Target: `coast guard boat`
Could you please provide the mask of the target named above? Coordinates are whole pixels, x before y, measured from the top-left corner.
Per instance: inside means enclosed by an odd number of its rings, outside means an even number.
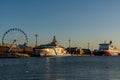
[[[112,41],[108,42],[110,43],[105,43],[99,44],[99,50],[95,53],[93,54],[98,55],[102,55],[111,56],[115,56],[119,55],[119,52],[117,48],[112,45]]]

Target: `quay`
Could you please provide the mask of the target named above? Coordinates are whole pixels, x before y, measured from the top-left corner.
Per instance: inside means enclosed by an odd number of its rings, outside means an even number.
[[[39,51],[39,55],[38,52],[35,51],[35,49],[38,50],[38,48],[34,46],[27,46],[24,48],[19,48],[14,45],[14,47],[12,47],[12,48],[9,53],[8,50],[10,49],[9,46],[11,46],[7,44],[5,45],[0,44],[0,58],[20,58],[35,57],[40,57],[40,53]],[[71,48],[67,48],[65,49],[67,56],[69,53],[69,56],[94,56],[93,52],[92,54],[91,51],[88,49],[82,49],[77,47],[73,47]],[[41,51],[40,47],[39,50],[40,52]],[[58,56],[56,55],[51,55],[54,56]],[[47,50],[50,48],[45,49]],[[57,49],[59,49],[58,47]],[[65,56],[64,54],[63,56]]]
[[[76,47],[66,48],[65,48],[58,43],[55,36],[53,36],[53,39],[51,43],[43,45],[37,46],[31,46],[21,45],[18,47],[19,46],[13,43],[14,44],[0,44],[0,58],[15,58],[13,57],[18,58],[22,58],[33,57],[48,56],[94,56],[89,49],[84,49]]]
[[[118,51],[116,47],[113,47],[112,42],[111,40],[110,43],[106,43],[98,44],[101,46],[99,46],[100,48],[99,49],[95,51],[91,51],[89,48],[89,42],[88,44],[88,48],[75,47],[71,47],[70,42],[71,41],[69,38],[69,47],[66,48],[59,44],[56,38],[56,36],[53,36],[53,38],[51,42],[50,43],[38,45],[37,42],[38,42],[37,38],[38,36],[39,35],[35,34],[36,43],[35,46],[28,46],[28,38],[26,33],[22,30],[18,28],[12,28],[8,30],[4,33],[4,34],[2,38],[2,43],[0,45],[0,58],[14,58],[12,57],[19,58],[33,57],[50,56],[94,56],[99,55],[104,56],[102,55],[120,55],[120,53],[118,53]],[[7,37],[9,33],[14,33],[11,36],[15,34],[16,34],[16,32],[22,33],[20,34],[24,37],[19,36],[21,39],[23,41],[19,42],[21,40],[17,38],[18,36],[18,35],[13,36],[10,40],[8,37]],[[110,52],[112,51],[113,53]],[[11,43],[8,43],[9,42]],[[109,51],[109,54],[108,53]]]

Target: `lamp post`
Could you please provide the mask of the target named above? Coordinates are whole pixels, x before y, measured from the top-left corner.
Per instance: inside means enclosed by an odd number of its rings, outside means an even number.
[[[35,33],[36,42],[35,46],[37,47],[38,40],[37,39],[38,35],[36,34]]]
[[[71,53],[71,47],[70,49],[71,45],[70,46],[71,39],[69,38],[68,42],[69,40],[69,53]]]
[[[88,41],[88,50],[90,47],[90,43]]]

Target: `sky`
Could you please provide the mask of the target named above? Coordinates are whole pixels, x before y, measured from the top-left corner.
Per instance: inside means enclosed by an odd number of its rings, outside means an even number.
[[[78,47],[87,48],[88,43],[90,43],[90,47],[91,49],[98,48],[99,44],[99,43],[103,43],[104,41],[108,42],[112,40],[114,45],[120,49],[120,4],[120,0],[0,0],[0,39],[2,44],[2,37],[5,32],[11,28],[19,28],[21,29],[27,34],[29,42],[28,44],[31,45],[35,45],[35,34],[38,34],[38,45],[42,44],[46,44],[52,41],[54,35],[55,35],[57,40],[62,46],[67,47],[69,46],[69,41],[68,43],[69,38],[72,39],[70,43],[71,47]],[[22,33],[16,33],[18,36]]]

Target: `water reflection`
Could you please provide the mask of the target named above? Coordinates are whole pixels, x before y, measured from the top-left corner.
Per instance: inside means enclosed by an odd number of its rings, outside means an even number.
[[[113,58],[114,58],[112,62],[110,59],[106,60],[106,64],[105,71],[106,69],[106,74],[108,74],[108,76],[109,80],[116,80],[120,79],[119,73],[120,75],[120,70],[119,65],[120,67],[119,60],[117,58],[116,60],[114,56]]]
[[[120,80],[120,56],[112,57],[109,56],[109,57],[104,56],[100,57],[95,56],[93,57],[44,57],[36,58],[18,59],[0,59],[0,80],[102,80]]]
[[[119,75],[120,73],[119,69],[120,64],[118,59],[120,58],[116,57],[75,57],[63,58],[65,57],[57,58],[53,58],[49,57],[47,58],[46,59],[46,71],[45,76],[46,78],[44,79],[49,80],[47,79],[52,80],[52,79],[57,80],[73,80],[73,79],[77,80],[81,79],[79,80],[102,80],[100,79],[109,80],[115,80],[120,79]]]
[[[47,57],[46,60],[46,71],[45,76],[46,74],[46,80],[56,80],[57,79],[58,80],[63,80],[63,78],[61,79],[62,75],[61,77],[62,72],[65,72],[61,69],[63,69],[61,61],[61,58],[60,57],[56,58],[51,57]]]

